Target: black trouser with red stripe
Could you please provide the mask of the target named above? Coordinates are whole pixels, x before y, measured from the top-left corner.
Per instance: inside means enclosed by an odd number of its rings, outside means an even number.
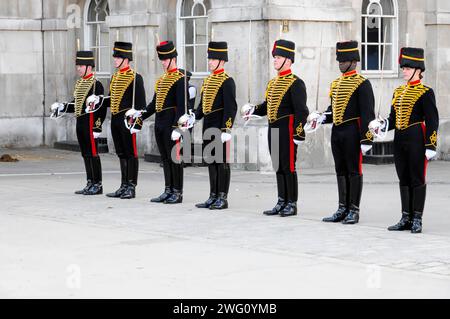
[[[126,127],[124,121],[124,113],[121,112],[111,117],[111,131],[117,156],[119,157],[121,169],[121,184],[124,185],[131,184],[135,186],[137,185],[138,173],[138,165],[139,167],[136,139],[136,134],[131,134],[129,130]]]
[[[424,208],[426,193],[426,171],[428,162],[425,156],[424,125],[416,124],[404,130],[396,130],[394,140],[394,157],[396,170],[399,180],[402,203],[402,210],[405,212],[422,214]],[[408,190],[408,196],[405,195]]]
[[[208,165],[208,169],[210,186],[210,195],[213,194],[216,196],[220,193],[228,194],[230,185],[231,173],[229,161],[230,151],[230,141],[222,143],[220,139],[220,128],[212,128],[217,130],[218,135],[212,135],[210,140],[203,140],[203,155],[205,160]],[[215,141],[216,136],[220,141]],[[203,134],[207,128],[204,127]],[[218,150],[221,154],[215,151]]]
[[[181,145],[180,140],[174,141],[171,139],[171,135],[174,128],[172,127],[171,123],[163,121],[159,121],[156,118],[155,123],[155,136],[159,152],[160,152],[163,167],[165,183],[165,187],[182,192],[183,188],[183,164],[181,160]]]
[[[332,125],[331,144],[338,184],[339,204],[348,208],[347,210],[352,209],[358,211],[359,209],[363,185],[362,162],[362,156],[360,140],[360,128],[358,120],[354,120],[338,125]]]
[[[100,184],[102,181],[102,171],[100,158],[98,155],[98,143],[96,139],[95,140],[93,135],[94,119],[94,112],[89,114],[85,114],[77,117],[76,126],[76,132],[79,145],[81,150],[81,154],[84,160],[85,167],[87,179],[88,183],[96,184]]]
[[[268,141],[273,167],[276,172],[277,180],[278,198],[286,201],[297,202],[298,198],[298,182],[296,170],[297,146],[293,141],[294,129],[294,116],[290,115],[279,119],[273,123],[269,124]]]

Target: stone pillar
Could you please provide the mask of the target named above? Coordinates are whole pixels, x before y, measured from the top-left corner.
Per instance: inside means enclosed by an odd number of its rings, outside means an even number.
[[[426,53],[426,61],[427,72],[432,77],[428,77],[428,81],[435,91],[440,118],[440,124],[438,144],[439,151],[441,159],[450,160],[450,36],[450,2],[441,0],[427,0],[426,29],[427,42]]]

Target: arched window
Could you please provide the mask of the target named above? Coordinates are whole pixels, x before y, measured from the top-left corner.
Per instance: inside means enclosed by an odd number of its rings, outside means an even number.
[[[193,77],[203,77],[208,74],[207,59],[207,47],[209,40],[209,26],[207,13],[210,8],[210,4],[208,0],[178,0],[177,9],[177,49],[179,56],[179,66],[185,67],[193,73]]]
[[[109,28],[106,24],[106,18],[109,14],[108,0],[86,0],[85,14],[84,43],[84,50],[92,50],[96,56],[96,73],[98,78],[109,78],[111,65],[110,55],[109,34]]]
[[[378,75],[382,73],[396,75],[398,70],[396,61],[397,61],[398,25],[398,10],[396,0],[362,0],[362,7],[362,69],[363,73]],[[383,54],[385,54],[384,59],[384,66],[383,63]]]

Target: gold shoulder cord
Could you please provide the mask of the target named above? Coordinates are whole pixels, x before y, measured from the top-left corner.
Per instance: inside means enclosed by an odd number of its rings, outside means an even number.
[[[429,89],[422,84],[415,86],[411,86],[405,85],[401,86],[394,91],[394,97],[392,103],[393,107],[395,108],[396,114],[395,124],[397,129],[402,130],[418,123],[410,123],[410,117],[413,109],[416,103],[421,96],[426,93]]]
[[[289,89],[296,79],[293,74],[288,75],[280,77],[278,76],[274,79],[269,82],[266,93],[267,103],[267,114],[270,124],[278,120],[278,110],[280,106],[282,100],[286,93]]]
[[[135,77],[135,72],[131,69],[123,73],[119,72],[114,73],[110,86],[111,104],[111,113],[115,116],[119,111],[121,101],[126,90],[131,83]]]
[[[333,124],[338,125],[344,123],[344,115],[349,101],[353,94],[358,88],[366,79],[358,74],[354,76],[344,77],[343,76],[336,80],[332,83],[330,95],[332,100],[333,120]]]
[[[160,77],[157,81],[155,86],[156,98],[156,112],[161,112],[163,109],[165,101],[169,92],[172,87],[179,79],[183,77],[182,73],[178,71],[174,72],[170,72],[166,73]]]
[[[205,115],[211,113],[213,104],[219,90],[223,84],[225,80],[230,77],[224,72],[217,74],[212,74],[205,79],[202,86],[201,90],[202,98],[202,110]]]
[[[75,116],[81,116],[84,105],[84,102],[90,90],[93,85],[95,79],[92,75],[92,77],[91,77],[87,79],[80,78],[82,79],[77,80],[75,87],[74,93],[75,103]]]

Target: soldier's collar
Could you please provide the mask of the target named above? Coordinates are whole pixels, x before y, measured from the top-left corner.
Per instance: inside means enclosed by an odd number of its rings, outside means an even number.
[[[222,69],[217,70],[213,72],[214,75],[219,74],[224,72],[224,71],[223,67]]]
[[[120,73],[123,73],[129,70],[130,70],[130,66],[128,66],[119,70]]]
[[[167,71],[167,73],[173,73],[177,71],[178,69],[179,68],[174,68],[172,69]]]
[[[291,69],[289,69],[278,73],[278,76],[282,77],[287,75],[292,74],[292,73]]]
[[[91,73],[83,77],[84,80],[86,80],[92,77],[93,75],[93,73]]]
[[[347,72],[342,75],[343,77],[347,77],[357,74],[357,70],[353,70],[348,72]]]
[[[421,80],[420,79],[415,81],[409,82],[408,81],[408,86],[416,86],[420,84],[421,84]]]

